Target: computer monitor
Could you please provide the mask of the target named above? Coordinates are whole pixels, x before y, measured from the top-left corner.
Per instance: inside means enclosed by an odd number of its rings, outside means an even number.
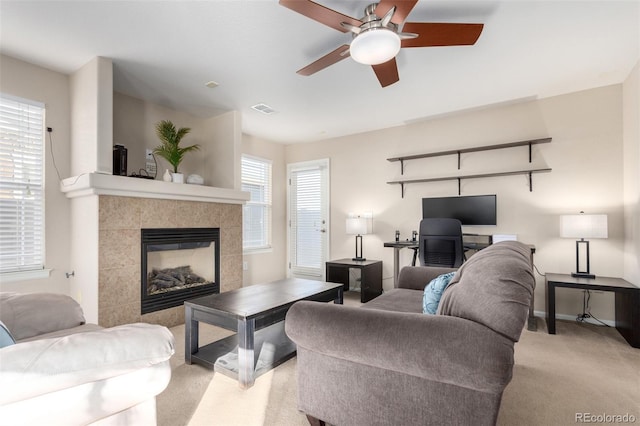
[[[439,197],[427,198],[422,198],[422,204],[423,218],[454,218],[460,220],[463,225],[496,225],[497,220],[496,207],[496,195],[479,195],[477,196]]]

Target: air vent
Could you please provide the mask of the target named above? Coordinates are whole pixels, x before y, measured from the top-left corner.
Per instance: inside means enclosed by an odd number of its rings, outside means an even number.
[[[251,108],[264,114],[270,115],[276,112],[274,109],[267,105],[263,103],[258,103],[260,104],[253,105]]]

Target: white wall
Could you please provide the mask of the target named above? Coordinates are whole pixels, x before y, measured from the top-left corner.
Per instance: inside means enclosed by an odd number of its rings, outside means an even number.
[[[462,195],[497,194],[498,225],[494,227],[465,227],[463,231],[473,233],[516,233],[519,240],[536,246],[535,263],[541,272],[569,273],[575,270],[575,240],[559,238],[559,215],[566,213],[606,213],[609,217],[609,239],[591,241],[591,271],[597,275],[619,276],[623,274],[624,233],[623,229],[622,122],[622,85],[616,85],[582,92],[516,104],[492,107],[440,117],[390,129],[311,143],[287,145],[286,163],[330,157],[331,163],[331,258],[352,257],[353,237],[345,234],[344,223],[348,212],[373,211],[374,234],[364,236],[364,254],[367,258],[383,260],[384,289],[392,288],[393,249],[383,247],[384,241],[393,241],[395,229],[399,229],[403,238],[410,237],[412,230],[417,230],[421,214],[421,197],[457,195],[457,181],[407,185],[405,199],[401,198],[399,186],[385,183],[400,178],[400,165],[386,160],[391,157],[457,148],[496,144],[552,136],[553,142],[533,147],[533,164],[528,163],[527,147],[467,154],[463,155],[461,173],[504,171],[532,167],[551,167],[553,172],[533,175],[533,192],[529,191],[527,175],[469,180],[462,182]],[[458,173],[456,155],[405,162],[405,178],[434,177]],[[573,315],[582,312],[582,292],[562,289],[558,291],[557,311]],[[606,321],[614,318],[613,295],[606,293],[597,293],[592,296],[592,313]],[[536,310],[544,311],[544,278],[537,276]],[[402,265],[410,264],[411,251],[405,250],[401,258]]]
[[[625,225],[625,251],[624,278],[640,286],[640,158],[640,62],[639,61],[623,84],[623,109],[624,171],[624,203]]]
[[[49,278],[8,283],[0,283],[0,291],[32,292],[45,291],[68,294],[69,289],[69,281],[64,273],[69,271],[70,202],[60,191],[57,175],[53,165],[52,148],[62,179],[69,176],[70,127],[69,90],[69,77],[1,54],[0,59],[0,92],[45,103],[45,126],[53,128],[51,145],[49,139],[49,135],[45,134],[45,267],[53,269]]]
[[[245,254],[243,259],[248,269],[243,272],[243,286],[272,281],[285,278],[287,270],[286,263],[287,230],[286,225],[286,178],[285,149],[284,145],[268,141],[252,136],[244,134],[242,138],[242,153],[270,160],[272,161],[272,179],[273,183],[272,206],[272,249],[264,252]]]
[[[110,59],[97,57],[72,74],[70,78],[71,120],[71,173],[75,176],[98,171],[112,174],[112,148],[113,130],[112,117],[113,101],[112,64]]]

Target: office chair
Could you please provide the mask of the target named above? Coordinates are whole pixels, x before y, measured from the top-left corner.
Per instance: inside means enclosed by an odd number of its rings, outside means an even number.
[[[428,218],[421,220],[420,224],[419,239],[419,258],[421,266],[437,266],[455,268],[461,266],[465,259],[462,236],[461,222],[457,219],[443,218]]]

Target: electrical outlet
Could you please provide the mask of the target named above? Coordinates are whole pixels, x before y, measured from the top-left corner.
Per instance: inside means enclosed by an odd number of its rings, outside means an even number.
[[[153,151],[152,149],[146,149],[145,152],[145,157],[147,161],[153,161],[153,155],[152,157]]]
[[[246,271],[249,269],[248,263],[247,261],[243,261],[243,270]]]

